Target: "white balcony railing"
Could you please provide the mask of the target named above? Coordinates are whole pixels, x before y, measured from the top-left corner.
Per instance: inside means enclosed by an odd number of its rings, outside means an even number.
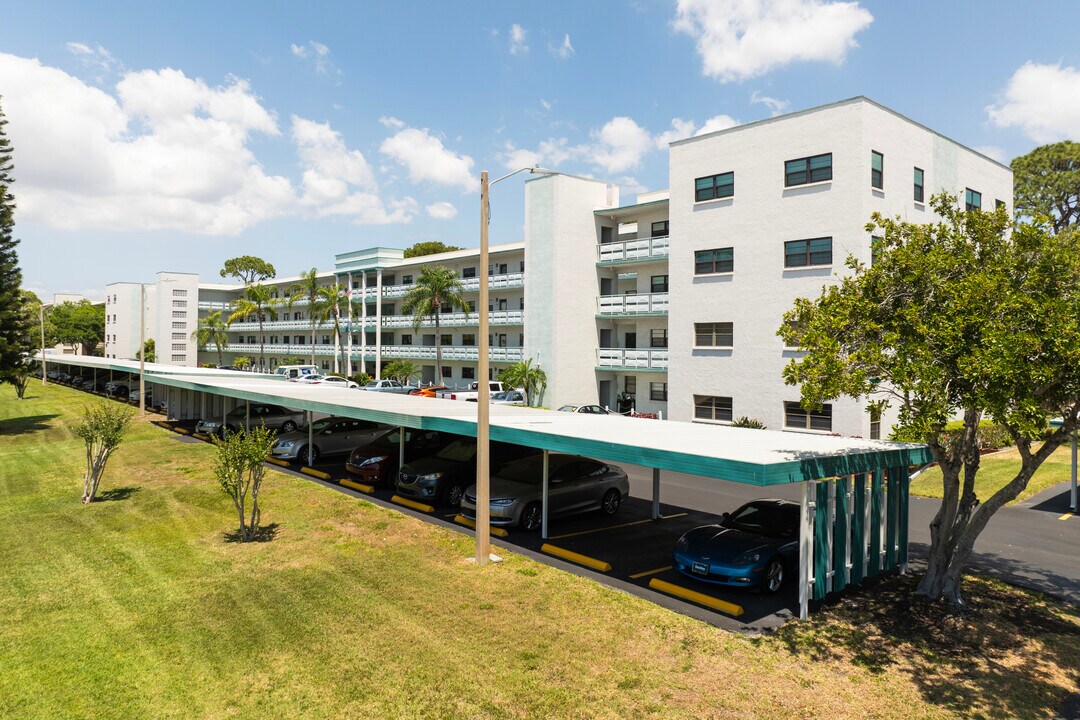
[[[489,289],[510,289],[524,287],[524,272],[514,272],[489,275]],[[383,286],[383,298],[389,298],[402,297],[415,287],[415,284],[396,284]],[[461,279],[463,292],[477,292],[479,288],[479,277]],[[360,289],[353,289],[352,294],[354,299],[358,299],[363,295],[369,298],[375,298],[377,289],[373,286],[368,286],[366,294]]]
[[[440,314],[440,327],[469,326],[478,325],[478,315],[474,312],[469,313],[468,317],[462,312]],[[524,312],[520,310],[514,311],[495,311],[489,312],[489,324],[494,325],[523,325]],[[394,315],[383,317],[383,328],[415,328],[412,315]],[[435,324],[433,319],[428,317],[421,324],[422,328],[433,328]]]
[[[603,367],[634,369],[668,369],[668,349],[626,349],[602,348],[597,351],[597,365]]]
[[[306,344],[272,344],[266,343],[265,348],[266,355],[289,355],[299,357],[306,357],[312,355],[312,346],[316,356],[333,356],[338,352],[332,344],[318,344],[314,346]],[[436,357],[435,346],[409,345],[382,345],[382,354],[384,358],[429,359],[433,361]],[[479,360],[478,348],[473,346],[443,346],[442,351],[443,360],[472,361]],[[492,347],[489,352],[489,361],[494,362],[517,362],[524,359],[523,347]],[[258,354],[260,350],[259,344],[239,343],[230,343],[223,348],[223,352]],[[354,358],[361,358],[361,348],[354,344],[352,354]],[[375,353],[375,345],[367,345],[367,357],[373,357]],[[343,345],[342,352],[347,350]]]
[[[645,261],[655,259],[666,259],[669,254],[669,236],[642,238],[620,242],[598,244],[598,261],[602,263],[609,263],[636,261]]]
[[[312,351],[312,345],[304,344],[273,344],[267,343],[264,347],[265,354],[288,355],[300,357],[310,356]],[[240,343],[230,343],[222,349],[227,352],[259,354],[260,344]],[[336,351],[333,345],[317,344],[314,348],[315,355],[333,356]]]
[[[598,314],[614,316],[631,315],[667,314],[669,302],[668,293],[650,293],[603,296],[598,297]]]

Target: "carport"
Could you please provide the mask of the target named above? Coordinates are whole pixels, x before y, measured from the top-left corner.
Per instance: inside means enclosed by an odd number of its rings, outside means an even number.
[[[658,520],[664,471],[688,473],[712,479],[763,487],[801,483],[798,583],[800,617],[806,618],[810,601],[898,567],[906,571],[908,551],[908,468],[930,462],[931,454],[926,446],[814,434],[738,428],[691,423],[563,413],[505,406],[491,406],[490,440],[535,447],[546,452],[562,452],[652,467],[652,519]],[[270,376],[147,363],[145,381],[168,387],[170,415],[189,420],[225,407],[228,402],[265,402],[307,411],[362,419],[408,428],[437,431],[476,437],[476,404],[291,383]],[[49,363],[137,372],[138,362],[80,356],[64,356]],[[546,480],[543,535],[547,535]]]

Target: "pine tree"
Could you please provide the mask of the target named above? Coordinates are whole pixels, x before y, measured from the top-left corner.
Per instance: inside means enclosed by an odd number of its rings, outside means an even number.
[[[14,382],[17,369],[25,364],[25,355],[33,349],[30,345],[30,328],[28,318],[22,307],[23,300],[21,292],[22,275],[19,268],[16,248],[19,242],[13,237],[15,203],[9,187],[13,182],[12,148],[5,132],[7,121],[0,105],[0,381]]]

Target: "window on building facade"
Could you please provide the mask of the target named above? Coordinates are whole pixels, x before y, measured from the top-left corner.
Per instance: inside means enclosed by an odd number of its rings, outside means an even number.
[[[462,278],[472,278],[476,277],[476,267],[467,267],[462,269]]]
[[[172,292],[173,297],[187,297],[188,291],[185,289],[173,289]]]
[[[785,186],[788,187],[832,180],[832,153],[785,161]]]
[[[734,172],[727,172],[721,174],[697,178],[695,182],[695,201],[700,202],[714,199],[730,197],[734,195]]]
[[[650,382],[650,400],[654,401],[665,402],[668,400],[668,384],[665,382]]]
[[[828,265],[832,263],[832,237],[791,241],[785,242],[785,268],[819,265]]]
[[[186,334],[184,333],[179,333],[175,332],[173,333],[172,334],[172,340],[186,340]]]
[[[965,208],[967,212],[978,210],[981,210],[981,193],[966,187],[965,192]]]
[[[695,251],[695,274],[699,275],[721,273],[728,273],[733,272],[733,248],[729,248]]]
[[[665,220],[651,223],[651,237],[655,238],[658,237],[665,237],[669,235],[669,221]]]
[[[327,335],[323,335],[322,338],[322,344],[327,345],[331,343],[331,336]]]
[[[786,428],[828,431],[832,431],[832,404],[825,404],[812,411],[805,410],[799,402],[784,402],[785,419],[784,423]]]
[[[1005,206],[1005,202],[1001,200],[995,199],[995,209],[1004,208]]]
[[[871,184],[873,188],[879,189],[883,189],[883,155],[876,151],[871,151]]]
[[[628,375],[624,377],[624,393],[632,395],[636,395],[637,390],[636,383],[637,378],[633,375]]]
[[[441,371],[442,377],[447,378],[452,377],[452,370],[451,366],[442,366]]]
[[[402,280],[402,285],[408,285],[413,284],[413,275],[403,275]]]
[[[173,351],[185,351],[187,348],[185,343],[172,343],[171,347]]]
[[[178,321],[173,321],[172,324],[172,328],[176,330],[186,330],[187,324],[186,322]],[[115,322],[115,315],[114,320]]]
[[[452,334],[440,334],[440,344],[443,346],[451,346],[453,343],[453,338]]]
[[[186,308],[187,304],[186,300],[172,300],[172,308]]]
[[[475,334],[470,333],[462,335],[462,346],[476,346],[476,339]]]
[[[695,347],[733,347],[733,322],[712,322],[710,323],[695,323]]]
[[[650,346],[653,348],[668,348],[668,328],[657,328],[650,330]]]
[[[176,310],[172,311],[172,317],[175,318],[186,318],[187,313],[184,311],[174,311]]]
[[[869,437],[873,440],[877,440],[881,438],[881,410],[877,407],[872,407],[869,412],[870,416]]]
[[[182,354],[172,354],[170,359],[174,362],[186,362],[186,355]]]
[[[914,169],[914,201],[920,203],[924,203],[924,171],[916,166]]]
[[[519,299],[519,310],[524,310],[525,306],[525,299],[522,295]]]
[[[651,282],[650,291],[653,293],[661,293],[668,292],[668,275],[659,275],[655,276],[651,276]]]
[[[401,345],[413,345],[413,336],[410,334],[402,334],[401,339]]]
[[[600,240],[601,244],[605,244],[609,243],[613,241],[613,228],[606,226],[602,226],[600,229]]]
[[[694,395],[694,418],[700,420],[726,422],[731,422],[733,418],[733,403],[731,397],[725,397]]]
[[[471,367],[461,367],[461,375],[462,379],[475,379],[475,368]]]

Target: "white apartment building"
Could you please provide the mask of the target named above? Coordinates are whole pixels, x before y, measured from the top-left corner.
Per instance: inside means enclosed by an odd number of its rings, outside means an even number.
[[[190,336],[198,322],[200,285],[196,273],[159,272],[152,283],[115,282],[106,286],[105,358],[135,359],[140,347],[140,336],[154,340],[156,359],[158,363],[195,366],[199,349]],[[145,308],[141,307],[140,299],[145,287]],[[145,326],[140,329],[141,318]]]
[[[475,299],[480,272],[488,272],[492,375],[511,362],[531,357],[549,376],[545,406],[598,403],[612,408],[631,401],[636,410],[684,421],[725,423],[746,415],[772,428],[867,437],[887,436],[894,417],[871,418],[863,402],[840,400],[810,414],[798,407],[799,390],[784,384],[781,369],[800,351],[784,347],[776,331],[797,296],[814,297],[849,271],[843,264],[849,254],[871,263],[871,236],[864,228],[874,211],[916,222],[933,220],[929,197],[946,189],[971,207],[1013,206],[1010,169],[866,98],[859,97],[670,144],[670,190],[640,195],[633,204],[621,205],[617,185],[568,175],[539,176],[526,182],[525,242],[491,246],[489,268],[479,268],[476,248],[405,260],[401,249],[378,247],[336,255],[334,270],[319,274],[326,284],[342,283],[359,305],[335,349],[333,324],[319,325],[314,348],[316,363],[330,371],[347,356],[350,370],[377,374],[386,361],[407,357],[422,367],[422,382],[464,383],[475,379],[477,321]],[[198,284],[195,276],[163,272],[147,290],[148,303],[157,308],[147,334],[157,339],[159,359],[194,365],[194,346],[163,353],[161,347],[181,347],[175,323],[184,322],[189,336],[196,316],[167,316],[182,310],[204,314],[228,307],[243,289],[236,285]],[[435,368],[435,324],[427,320],[418,331],[400,306],[423,266],[433,264],[451,267],[461,279],[471,311],[445,308],[440,316],[444,366]],[[288,357],[311,358],[310,317],[303,302],[280,308],[264,325],[266,371]],[[132,358],[137,344],[138,284],[110,284],[107,355]],[[232,324],[225,363],[242,354],[259,362],[259,330],[255,321]],[[187,308],[159,306],[182,288],[198,301]],[[278,300],[299,277],[267,281]],[[200,362],[218,362],[212,346],[198,351]]]

